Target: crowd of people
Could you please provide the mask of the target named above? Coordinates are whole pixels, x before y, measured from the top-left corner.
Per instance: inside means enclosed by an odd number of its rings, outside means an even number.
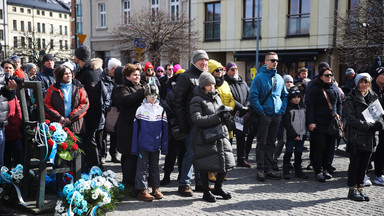
[[[374,184],[384,185],[384,123],[381,117],[374,122],[367,121],[362,113],[372,103],[377,100],[384,106],[384,68],[379,66],[371,73],[356,74],[352,67],[346,70],[347,84],[342,88],[335,82],[332,68],[324,61],[319,64],[316,76],[310,81],[307,68],[300,68],[295,79],[289,75],[281,76],[277,70],[279,60],[278,53],[270,52],[265,55],[265,61],[249,87],[239,73],[239,69],[233,61],[223,64],[210,58],[204,50],[198,50],[193,53],[191,66],[185,71],[178,63],[154,67],[150,62],[146,62],[143,69],[141,62],[136,61],[123,66],[118,59],[110,58],[103,70],[103,61],[98,58],[91,59],[89,50],[85,45],[75,49],[74,62],[66,62],[55,67],[55,57],[47,53],[43,58],[40,70],[31,62],[22,67],[20,58],[15,54],[1,63],[0,80],[1,93],[0,132],[0,164],[10,167],[23,162],[22,117],[20,105],[15,93],[18,84],[12,75],[28,81],[41,81],[43,92],[46,118],[71,128],[82,141],[80,146],[85,152],[82,162],[83,172],[94,166],[103,167],[107,156],[107,139],[110,143],[109,152],[113,163],[121,163],[124,184],[132,189],[139,200],[150,201],[163,198],[160,187],[169,184],[177,160],[178,174],[178,193],[187,197],[193,196],[195,190],[203,193],[203,199],[208,202],[216,202],[216,195],[229,200],[232,194],[222,188],[228,171],[236,166],[250,168],[249,155],[255,137],[256,139],[256,180],[263,181],[270,179],[290,179],[294,176],[301,179],[308,179],[308,173],[303,171],[302,156],[305,140],[310,140],[309,170],[313,169],[316,181],[323,182],[331,178],[336,169],[332,164],[335,152],[335,144],[341,139],[330,134],[328,130],[335,117],[342,117],[350,160],[348,175],[349,198],[356,201],[369,201],[369,197],[364,191],[364,187],[372,184],[366,173],[373,160],[376,176]],[[29,119],[36,120],[36,99],[32,90],[26,90]],[[164,178],[160,180],[159,154],[165,155]],[[108,116],[113,110],[118,116],[110,129],[106,129],[111,120]],[[279,172],[278,160],[285,145],[281,175]],[[237,146],[236,159],[231,148],[234,142]],[[193,191],[191,185],[193,175],[195,186]],[[379,138],[377,144],[374,138],[377,133]],[[152,194],[147,190],[152,187]]]

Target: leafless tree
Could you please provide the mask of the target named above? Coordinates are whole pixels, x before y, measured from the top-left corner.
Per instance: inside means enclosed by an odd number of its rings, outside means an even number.
[[[16,54],[21,57],[28,57],[29,61],[36,64],[39,64],[43,55],[48,53],[53,55],[57,59],[70,59],[70,53],[69,48],[70,44],[65,44],[65,39],[61,35],[57,34],[46,34],[35,32],[31,32],[25,31],[20,33],[21,37],[17,37],[18,41],[16,46],[11,47],[9,52],[12,54]],[[69,43],[70,41],[66,42]]]
[[[337,18],[338,40],[333,53],[338,57],[340,63],[354,68],[359,72],[367,72],[375,57],[383,55],[384,43],[384,30],[383,26],[384,22],[383,0],[374,0],[372,1],[363,1],[359,4],[354,6],[347,12],[345,16],[338,16]]]
[[[154,16],[151,10],[145,11],[136,11],[131,14],[130,20],[130,24],[124,24],[115,29],[114,32],[115,41],[122,51],[128,51],[132,53],[134,49],[134,40],[138,38],[143,39],[146,45],[145,51],[154,65],[158,65],[160,63],[160,59],[164,57],[176,62],[180,61],[180,57],[190,55],[198,45],[198,33],[192,25],[191,28],[191,32],[189,35],[189,20],[184,15],[180,15],[180,17],[175,20],[170,17],[169,12],[158,10]]]

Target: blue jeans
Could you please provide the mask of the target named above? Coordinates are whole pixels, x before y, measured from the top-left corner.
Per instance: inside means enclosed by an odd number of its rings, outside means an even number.
[[[5,143],[4,128],[1,128],[0,131],[0,167],[3,166],[4,162],[4,155]]]
[[[290,160],[292,156],[292,155],[294,151],[294,165],[295,169],[301,169],[302,158],[302,154],[304,146],[304,141],[302,140],[290,140],[292,141],[287,141],[286,145],[286,149],[285,153],[283,157],[283,169],[289,169],[291,166]]]
[[[186,135],[185,141],[185,145],[186,151],[183,158],[182,166],[182,170],[180,175],[179,184],[181,186],[186,185],[190,185],[191,183],[192,175],[194,170],[193,165],[194,156],[193,145],[193,140],[194,142],[192,131]],[[199,173],[195,173],[195,182],[197,185],[201,185]]]

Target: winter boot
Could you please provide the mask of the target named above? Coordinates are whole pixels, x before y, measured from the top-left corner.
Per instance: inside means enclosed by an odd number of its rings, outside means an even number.
[[[163,195],[159,189],[160,188],[152,188],[152,192],[153,196],[157,199],[162,199],[163,197]]]
[[[139,190],[137,198],[140,200],[145,201],[151,201],[155,199],[155,198],[148,193],[147,190]]]
[[[355,201],[364,201],[364,197],[361,196],[359,191],[358,190],[356,186],[352,187],[349,188],[348,198]]]
[[[370,200],[369,196],[365,193],[364,192],[364,187],[365,186],[361,185],[360,186],[358,189],[358,190],[360,194],[364,199],[364,201],[369,201]]]

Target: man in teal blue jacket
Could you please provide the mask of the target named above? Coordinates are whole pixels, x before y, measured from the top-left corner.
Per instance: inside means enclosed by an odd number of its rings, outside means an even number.
[[[275,143],[280,122],[282,116],[286,110],[288,93],[285,87],[283,78],[277,73],[278,55],[273,52],[268,52],[265,57],[265,64],[260,69],[258,73],[253,80],[250,89],[249,100],[258,117],[257,134],[256,160],[257,164],[257,180],[261,181],[265,181],[265,178],[276,179],[281,179],[281,175],[276,173],[272,172],[273,156],[275,147]],[[273,87],[272,92],[268,95],[269,90]],[[263,102],[267,95],[268,97],[263,104]]]

